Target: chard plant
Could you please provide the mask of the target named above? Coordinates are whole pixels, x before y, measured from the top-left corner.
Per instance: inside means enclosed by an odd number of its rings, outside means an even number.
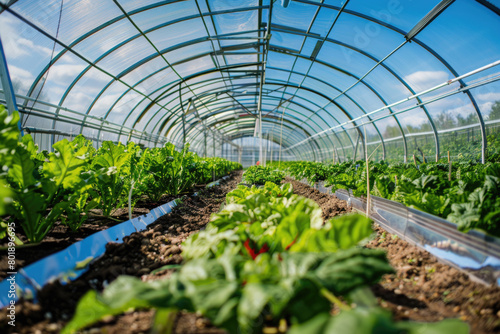
[[[21,138],[18,126],[19,117],[17,113],[9,115],[3,106],[0,106],[0,215],[3,219],[0,223],[0,238],[5,238],[9,222],[18,222],[30,242],[40,242],[58,221],[76,232],[86,222],[92,209],[101,209],[104,216],[110,217],[114,210],[128,204],[130,218],[132,209],[139,198],[144,194],[148,194],[151,198],[158,199],[164,193],[177,195],[191,189],[194,184],[206,182],[211,176],[213,171],[222,176],[235,169],[241,168],[242,165],[218,158],[202,159],[188,150],[188,145],[179,153],[171,143],[162,148],[143,149],[138,145],[130,143],[126,145],[105,141],[97,151],[93,146],[93,142],[80,135],[70,141],[63,139],[53,145],[54,152],[40,151],[29,133]],[[18,238],[17,243],[22,244]]]
[[[250,166],[243,175],[244,181],[249,184],[263,185],[267,182],[271,182],[279,185],[284,178],[284,172],[278,171],[271,167],[255,166]]]
[[[338,299],[330,297],[347,295],[358,287],[374,283],[384,274],[392,272],[383,252],[354,248],[336,253],[293,253],[276,255],[263,254],[254,261],[233,253],[229,248],[224,255],[215,259],[202,258],[189,261],[168,279],[151,282],[143,282],[139,279],[123,276],[108,286],[102,295],[90,290],[80,301],[73,319],[62,332],[72,333],[109,315],[119,314],[130,308],[182,309],[193,312],[199,312],[210,319],[215,325],[225,329],[232,333],[255,333],[261,331],[264,324],[262,320],[266,316],[276,320],[285,318],[294,324],[303,323],[318,313],[329,312],[332,300]]]
[[[470,162],[452,162],[451,181],[449,177],[449,163],[394,164],[390,165],[384,162],[376,163],[371,162],[369,171],[370,177],[370,194],[402,203],[408,206],[446,219],[457,224],[457,228],[464,232],[474,229],[479,229],[496,236],[500,236],[500,201],[498,197],[500,180],[500,162],[488,162],[484,164],[478,164]],[[283,169],[297,179],[307,178],[311,181],[323,179],[324,169],[328,170],[325,186],[332,186],[332,192],[341,189],[352,190],[354,196],[366,196],[368,187],[366,174],[365,162],[360,160],[331,165],[306,162],[290,162],[282,163]],[[316,179],[313,175],[319,175]]]
[[[96,155],[92,163],[92,168],[96,173],[95,185],[100,197],[100,205],[104,216],[110,216],[115,208],[121,207],[127,201],[128,195],[126,191],[126,182],[127,172],[126,165],[129,160],[132,153],[124,145],[120,144],[116,145],[109,141],[104,141],[101,147],[97,150]]]
[[[84,147],[75,148],[66,138],[54,144],[54,152],[49,154],[47,160],[42,163],[36,158],[37,150],[31,137],[28,133],[17,146],[12,158],[13,164],[9,170],[7,177],[14,195],[14,200],[11,213],[13,218],[19,221],[27,237],[30,242],[39,242],[44,238],[69,205],[70,198],[77,198],[84,188],[81,175],[87,168],[85,158],[88,149]]]

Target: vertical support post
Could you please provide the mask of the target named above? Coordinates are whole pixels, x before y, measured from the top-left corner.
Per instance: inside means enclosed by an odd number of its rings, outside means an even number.
[[[265,166],[265,161],[261,161],[263,160],[263,152],[262,133],[262,112],[263,111],[259,110],[259,161],[260,161],[262,166]]]
[[[272,164],[273,160],[273,135],[271,132],[270,148],[270,161]]]
[[[262,73],[261,77],[259,93],[258,106],[258,112],[259,132],[259,160],[262,166],[265,166],[265,161],[262,161],[263,157],[262,138],[262,93],[264,77],[264,73]]]
[[[265,145],[265,149],[263,146],[263,161],[261,161],[262,165],[265,166],[266,166],[267,155],[268,143],[266,140]]]
[[[182,148],[184,149],[186,142],[185,124],[185,114],[183,111],[182,116],[182,123],[183,139],[183,143]]]
[[[97,139],[98,147],[102,145],[101,139],[102,135],[101,136],[102,128],[104,123],[104,119],[101,119],[101,122],[99,130],[97,135]]]
[[[358,134],[356,141],[354,152],[353,161],[356,161],[357,154],[358,148],[360,137],[361,137],[359,133]]]
[[[450,155],[450,151],[446,152],[448,153],[448,159],[449,169],[448,176],[448,180],[451,181],[452,167],[451,159]]]
[[[252,154],[252,164],[253,166],[256,162],[255,155],[255,136],[253,139]]]
[[[370,183],[370,179],[369,172],[370,170],[369,165],[369,161],[368,152],[366,148],[367,144],[366,128],[364,124],[363,126],[364,134],[364,144],[365,148],[364,150],[366,163],[366,167],[367,187],[367,202],[366,215],[368,218],[371,210],[371,204]]]
[[[10,115],[14,113],[15,111],[18,112],[17,104],[13,87],[12,83],[8,69],[5,55],[2,43],[0,38],[0,79],[2,83],[2,86],[7,106],[7,110]],[[20,119],[18,123],[19,130],[21,131],[21,137],[23,134],[21,119],[21,114]]]
[[[284,115],[286,108],[283,108],[283,110],[281,120],[280,138],[279,158],[279,162],[278,169],[280,169],[282,156],[282,143],[283,125],[283,121]]]
[[[215,159],[215,132],[213,135],[213,156]],[[215,163],[213,166],[213,183],[215,180]]]
[[[207,156],[207,140],[206,131],[204,131],[204,155],[203,155],[205,159]]]
[[[182,122],[183,140],[183,144],[182,148],[183,150],[186,144],[186,139],[185,122],[185,117],[186,113],[189,113],[190,108],[192,104],[192,99],[190,99],[188,103],[187,110],[184,110],[184,108],[182,108]]]
[[[135,130],[131,129],[127,140],[127,143],[131,141],[133,133],[133,131]]]

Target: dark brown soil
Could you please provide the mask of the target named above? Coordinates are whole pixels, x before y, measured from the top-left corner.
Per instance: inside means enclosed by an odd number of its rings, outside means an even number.
[[[500,333],[500,288],[495,286],[490,287],[473,281],[465,274],[456,269],[441,263],[432,255],[426,251],[411,245],[395,236],[386,232],[381,228],[375,225],[376,238],[366,245],[370,248],[380,248],[386,250],[389,261],[396,270],[395,274],[385,276],[380,283],[373,286],[372,290],[377,297],[381,306],[391,311],[395,320],[407,320],[427,322],[433,322],[448,318],[460,318],[468,323],[473,334]],[[324,211],[324,218],[330,218],[329,214],[325,214],[324,204],[333,199],[345,203],[334,196],[321,193],[317,190],[297,181],[286,179],[294,185],[294,192],[317,201],[322,207]]]
[[[18,270],[38,260],[62,250],[92,234],[106,229],[129,219],[128,214],[128,209],[121,208],[112,212],[112,219],[102,217],[100,210],[93,210],[87,222],[83,224],[78,231],[74,232],[68,226],[57,223],[44,239],[43,241],[37,244],[29,244],[23,233],[16,233],[19,239],[26,244],[16,248],[15,268]],[[132,216],[135,217],[149,213],[151,209],[155,208],[174,199],[173,196],[164,195],[159,202],[149,202],[145,200],[139,201],[133,211]],[[7,250],[0,250],[0,280],[6,278],[8,270]],[[4,244],[0,243],[0,247],[7,247],[6,238]]]
[[[191,234],[197,231],[209,221],[211,214],[218,211],[227,193],[234,188],[241,179],[241,171],[233,173],[228,180],[221,182],[221,185],[199,191],[198,196],[185,196],[182,203],[151,225],[146,231],[135,233],[125,238],[123,244],[107,243],[105,254],[91,265],[88,271],[75,281],[65,285],[56,282],[45,286],[38,294],[38,304],[23,300],[16,303],[16,328],[7,324],[6,309],[0,310],[0,333],[58,333],[64,325],[72,316],[78,301],[89,289],[101,289],[120,275],[126,274],[147,279],[154,279],[149,272],[168,264],[178,264],[182,262],[180,243]],[[85,332],[92,333],[149,333],[154,311],[136,311],[116,317],[111,317]],[[206,320],[192,321],[192,315],[187,315],[186,322],[181,317],[178,323],[182,326],[186,327],[194,326],[190,332],[203,325],[204,330],[211,327]],[[161,272],[157,275],[165,276],[167,272]]]
[[[293,184],[293,190],[294,194],[300,195],[313,200],[317,202],[320,206],[323,212],[323,220],[327,220],[337,215],[343,214],[351,211],[351,208],[348,207],[346,201],[338,199],[337,197],[323,193],[318,190],[311,187],[301,182],[296,181],[292,178],[286,177],[284,182]]]
[[[372,288],[381,305],[393,312],[395,319],[431,322],[441,320],[445,318],[459,318],[469,323],[472,333],[482,334],[491,333],[500,333],[500,288],[495,286],[488,287],[480,283],[473,282],[467,275],[454,268],[438,262],[436,258],[424,250],[413,246],[376,226],[377,237],[366,246],[373,248],[382,248],[386,250],[391,264],[396,270],[396,274],[385,276],[381,282]]]

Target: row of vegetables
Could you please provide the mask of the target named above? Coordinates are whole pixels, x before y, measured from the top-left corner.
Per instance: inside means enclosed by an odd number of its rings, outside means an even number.
[[[323,223],[321,208],[312,200],[293,194],[291,184],[281,186],[268,182],[261,188],[241,186],[226,195],[225,208],[213,215],[206,229],[193,235],[182,244],[183,266],[169,266],[158,269],[174,271],[168,278],[148,281],[122,275],[102,292],[90,291],[80,301],[74,317],[62,332],[72,333],[105,317],[122,313],[130,309],[157,309],[155,323],[167,329],[172,327],[175,312],[182,310],[199,313],[210,319],[213,324],[232,333],[308,333],[312,334],[331,333],[468,333],[468,326],[459,320],[449,319],[436,323],[393,322],[390,313],[377,306],[377,300],[368,288],[385,274],[394,272],[383,251],[358,246],[372,234],[371,221],[364,216],[350,214]],[[332,317],[332,304],[336,306]]]
[[[6,236],[8,226],[14,227],[14,223],[21,227],[29,242],[40,242],[59,220],[75,232],[87,220],[91,211],[96,209],[105,217],[110,217],[116,209],[128,206],[130,217],[133,208],[138,200],[145,199],[156,202],[165,194],[176,196],[190,190],[196,184],[204,184],[217,177],[223,176],[236,169],[241,169],[241,165],[221,158],[201,158],[194,153],[188,151],[189,145],[179,151],[170,143],[160,148],[144,148],[133,143],[124,144],[105,141],[98,150],[94,148],[92,142],[80,135],[69,142],[66,138],[53,144],[54,152],[40,151],[29,133],[20,138],[18,127],[19,115],[8,115],[6,110],[0,106],[0,194],[0,240]],[[17,245],[22,242],[17,238]]]
[[[459,230],[466,232],[471,229],[477,229],[485,231],[491,235],[500,236],[500,178],[500,162],[489,162],[485,164],[476,164],[460,162],[450,164],[440,163],[404,164],[391,164],[370,162],[368,175],[365,162],[360,160],[352,162],[346,162],[339,164],[326,164],[308,161],[271,163],[269,168],[275,169],[279,167],[283,171],[298,180],[307,179],[310,183],[325,181],[325,186],[331,186],[333,191],[340,189],[351,189],[355,196],[366,196],[369,184],[371,194],[377,196],[402,203],[408,206],[446,219],[457,224]]]

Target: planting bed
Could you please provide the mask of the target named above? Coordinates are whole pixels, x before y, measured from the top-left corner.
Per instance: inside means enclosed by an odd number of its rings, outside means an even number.
[[[165,215],[149,226],[146,231],[135,233],[125,238],[123,244],[109,243],[103,256],[90,265],[90,269],[78,279],[66,285],[55,283],[49,284],[38,293],[39,304],[23,300],[16,303],[16,327],[9,326],[6,321],[6,309],[1,310],[0,333],[58,333],[72,315],[80,297],[90,289],[101,289],[120,275],[129,275],[141,277],[145,279],[154,279],[154,275],[148,275],[154,270],[168,264],[179,264],[182,260],[180,255],[181,250],[179,246],[189,235],[197,231],[208,223],[211,214],[218,211],[228,192],[235,188],[237,184],[241,179],[241,171],[231,173],[231,177],[217,186],[199,191],[197,196],[184,196],[181,204],[173,209],[172,213]],[[101,333],[101,329],[108,333],[144,333],[149,331],[154,313],[150,311],[130,313],[110,319],[95,326],[86,332],[93,333]],[[188,328],[186,332],[192,332],[191,326],[207,326],[206,321],[199,319],[193,319],[193,315],[186,315],[185,322],[182,316],[178,323],[181,328]],[[158,276],[165,276],[168,272],[158,272]]]
[[[303,183],[295,180],[289,177],[286,177],[284,183],[292,183],[294,194],[300,195],[313,200],[319,204],[323,212],[322,218],[325,221],[337,215],[343,214],[351,211],[346,202],[346,201],[338,199],[337,197],[326,194]]]
[[[149,226],[148,230],[126,237],[123,244],[108,244],[104,255],[91,265],[89,271],[70,284],[64,285],[58,283],[48,284],[39,294],[39,304],[21,300],[17,305],[16,325],[15,330],[3,320],[0,324],[0,331],[8,333],[58,333],[72,316],[79,299],[90,289],[101,290],[120,275],[140,276],[143,281],[169,277],[173,270],[156,270],[167,264],[180,264],[182,261],[180,243],[207,224],[211,214],[218,211],[228,192],[232,190],[241,179],[241,172],[234,172],[230,178],[218,186],[199,192],[198,196],[184,196],[181,204]],[[469,323],[472,333],[500,333],[500,288],[486,286],[471,281],[468,276],[449,266],[439,263],[432,255],[393,236],[376,226],[376,236],[365,246],[369,248],[381,248],[386,250],[391,264],[396,270],[395,274],[385,275],[380,283],[371,287],[381,307],[391,311],[395,320],[410,320],[431,322],[449,318],[460,318]],[[149,333],[156,313],[152,310],[139,310],[112,317],[108,317],[82,333]],[[346,202],[287,177],[283,183],[292,183],[294,193],[316,201],[321,206],[323,221],[351,211]],[[178,312],[174,333],[204,333],[217,334],[226,332],[211,325],[207,319],[192,313]],[[2,319],[7,319],[3,313]]]
[[[36,244],[28,244],[25,236],[21,233],[16,234],[19,239],[26,243],[26,246],[21,246],[16,249],[16,262],[15,266],[18,270],[36,261],[59,251],[85,238],[90,235],[111,227],[129,219],[127,208],[121,208],[114,211],[111,219],[103,217],[100,210],[94,209],[88,220],[75,232],[65,225],[59,224],[54,227],[40,243]],[[156,202],[146,201],[139,201],[135,207],[132,214],[132,218],[149,213],[151,209],[172,201],[176,197],[163,195],[160,201]],[[8,264],[7,260],[8,254],[6,249],[0,252],[0,280],[4,279],[7,275],[8,269]],[[6,243],[0,247],[7,247]]]
[[[381,227],[376,227],[376,237],[366,246],[370,248],[380,248],[387,251],[389,261],[396,270],[395,274],[385,276],[381,282],[371,288],[377,297],[381,306],[392,311],[395,320],[410,320],[431,322],[441,320],[445,318],[459,318],[469,323],[472,333],[500,333],[500,288],[493,286],[489,287],[482,284],[471,281],[467,275],[447,265],[438,262],[436,258],[427,252],[400,239],[384,231]],[[303,183],[287,178],[286,181],[293,184],[295,193],[317,201],[323,209],[323,218],[328,219],[337,214],[336,209],[332,209],[328,203],[337,203],[341,206],[346,205],[346,201],[341,201],[333,195],[325,194]]]

